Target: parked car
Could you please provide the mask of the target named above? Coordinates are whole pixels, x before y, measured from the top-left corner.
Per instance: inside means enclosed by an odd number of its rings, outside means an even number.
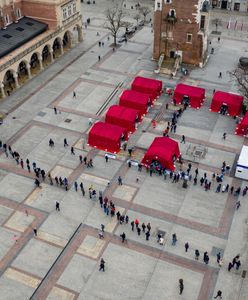
[[[126,36],[124,36],[118,39],[118,43],[122,43],[127,41],[127,40]]]

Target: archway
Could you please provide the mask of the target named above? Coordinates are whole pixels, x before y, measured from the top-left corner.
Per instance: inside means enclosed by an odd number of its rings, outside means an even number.
[[[27,62],[23,61],[21,61],[18,67],[18,72],[17,70],[19,84],[21,85],[25,83],[29,78],[29,74],[27,64]]]
[[[73,41],[75,44],[82,41],[83,39],[82,28],[83,27],[77,24],[76,25],[73,29]]]
[[[17,87],[18,82],[17,81],[17,77],[15,80],[16,74],[13,70],[7,70],[4,76],[3,82],[5,95],[6,94],[8,97]]]
[[[54,41],[53,44],[53,57],[56,58],[57,58],[63,54],[63,51],[61,39],[57,37]]]
[[[70,31],[66,31],[63,38],[63,47],[64,51],[68,51],[72,46],[72,35]]]
[[[51,62],[52,61],[51,58],[50,47],[47,45],[43,48],[42,53],[42,59],[43,65],[44,67],[48,66]]]
[[[32,75],[38,74],[37,73],[40,71],[41,67],[40,69],[40,64],[39,60],[38,55],[37,53],[33,53],[33,54],[30,59],[30,68],[31,66],[30,70]]]

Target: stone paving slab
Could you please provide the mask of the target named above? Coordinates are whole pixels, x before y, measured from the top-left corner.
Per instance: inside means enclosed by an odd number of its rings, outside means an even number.
[[[22,212],[16,211],[8,220],[5,224],[5,226],[11,229],[13,229],[17,231],[23,232],[28,228],[35,218],[34,216],[30,215],[27,216],[26,214]]]
[[[72,293],[63,289],[57,287],[53,287],[52,291],[51,292],[47,298],[49,300],[74,300],[75,298],[75,294]]]
[[[23,273],[12,268],[8,268],[4,273],[4,277],[5,276],[10,279],[14,280],[23,284],[30,287],[36,289],[40,282],[40,280],[36,278]]]
[[[91,175],[100,176],[109,180],[113,177],[113,176],[119,169],[121,165],[121,162],[118,161],[113,159],[109,159],[107,164],[104,157],[98,155],[94,157],[93,162],[93,168],[86,168],[85,171],[86,173]],[[105,183],[106,181],[104,180],[103,182]]]
[[[8,175],[4,177],[0,183],[0,196],[13,200],[20,203],[21,202],[30,194],[35,187],[34,188],[34,183],[31,179],[21,176],[10,173]]]
[[[0,205],[0,224],[2,225],[10,215],[13,211],[13,210],[5,206]]]
[[[71,289],[77,292],[80,292],[84,288],[88,281],[97,263],[93,260],[86,257],[80,256],[82,255],[75,254],[65,270],[60,278],[59,277],[58,284],[59,284]]]
[[[86,237],[83,242],[80,246],[77,251],[78,254],[85,255],[90,258],[95,259],[98,257],[101,252],[101,251],[105,245],[105,241],[101,239],[96,238],[91,236],[86,236]]]
[[[15,260],[13,261],[12,266],[28,272],[32,274],[36,275],[40,277],[44,277],[46,273],[49,269],[61,251],[61,249],[47,244],[43,242],[36,239],[31,239],[28,243],[19,254]]]
[[[20,235],[20,233],[13,231],[7,228],[1,227],[0,234],[0,259],[3,259],[4,257],[11,248],[16,242],[18,239]]]
[[[32,294],[34,290],[34,288],[32,288],[22,283],[15,280],[9,278],[5,276],[2,276],[0,279],[0,291],[1,289],[0,298],[2,300],[7,300],[5,299],[12,300],[17,300],[15,299],[25,300],[29,299]]]
[[[127,201],[131,201],[132,200],[135,193],[136,193],[137,189],[124,184],[125,185],[118,186],[115,191],[114,190],[113,196]]]

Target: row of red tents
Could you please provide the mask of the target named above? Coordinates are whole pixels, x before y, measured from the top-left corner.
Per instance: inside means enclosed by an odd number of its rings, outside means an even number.
[[[136,77],[132,83],[131,90],[125,90],[120,97],[119,105],[113,105],[108,110],[105,117],[105,122],[98,122],[94,124],[90,130],[88,138],[88,144],[91,146],[105,151],[117,153],[120,149],[122,140],[128,141],[129,133],[133,133],[136,128],[136,122],[140,122],[148,111],[149,106],[159,97],[162,91],[162,82],[158,80],[141,77]]]

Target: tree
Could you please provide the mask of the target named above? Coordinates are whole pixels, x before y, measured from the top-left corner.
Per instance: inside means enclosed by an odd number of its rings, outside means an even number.
[[[222,25],[222,20],[217,18],[212,20],[212,24],[215,25],[216,29],[215,31],[217,32],[218,31],[218,27]]]
[[[139,14],[137,14],[134,16],[134,20],[136,20],[137,24],[138,25],[140,18],[141,20],[141,15]]]
[[[146,22],[146,18],[147,16],[151,11],[149,7],[143,6],[145,7],[140,7],[139,10],[141,14],[142,14],[144,18],[144,22]]]
[[[104,27],[109,30],[114,39],[114,45],[116,46],[117,42],[116,44],[117,35],[121,27],[125,27],[126,23],[124,22],[123,21],[124,15],[125,17],[123,10],[117,5],[112,8],[108,8],[106,12],[107,23],[106,23]]]
[[[246,66],[242,66],[240,63],[236,68],[236,69],[230,72],[229,73],[231,77],[235,79],[240,93],[244,96],[246,104],[246,109],[248,105],[248,67]]]

